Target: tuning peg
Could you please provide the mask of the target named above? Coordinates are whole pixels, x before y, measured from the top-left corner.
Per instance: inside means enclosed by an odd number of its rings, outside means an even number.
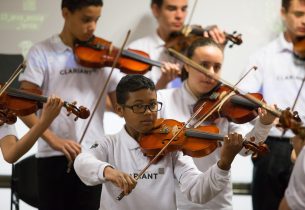
[[[67,104],[67,113],[68,111],[67,116],[70,116],[72,112],[72,109],[74,109],[70,106],[74,106],[78,103],[75,101],[71,102],[73,103]]]

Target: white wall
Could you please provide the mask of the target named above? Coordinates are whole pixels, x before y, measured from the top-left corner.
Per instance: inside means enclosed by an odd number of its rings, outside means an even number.
[[[217,24],[229,34],[235,30],[242,34],[244,43],[240,46],[236,46],[232,49],[226,49],[225,56],[226,57],[223,70],[223,77],[234,84],[246,64],[248,56],[272,39],[281,29],[281,23],[279,15],[280,4],[281,0],[232,0],[228,1],[222,0],[199,0],[193,17],[191,23],[205,25]],[[34,43],[42,40],[56,33],[60,33],[63,23],[60,11],[61,0],[2,0],[0,3],[0,31],[1,35],[0,46],[0,53],[21,53],[25,55],[29,47]],[[153,31],[156,25],[155,21],[150,12],[150,1],[136,0],[104,0],[104,6],[99,24],[95,35],[114,42],[115,46],[120,46],[129,28],[132,32],[129,42]],[[251,182],[252,164],[249,158],[238,157],[233,166],[233,180],[240,182]],[[249,197],[234,196],[234,209],[251,209],[251,202]],[[0,189],[0,209],[9,209],[9,195],[10,193],[8,189]],[[115,132],[123,123],[120,119],[118,124],[112,120],[108,121],[106,117],[106,129],[110,132]],[[10,174],[11,168],[9,164],[5,163],[1,156],[0,161],[0,174]],[[18,134],[22,135],[26,130],[21,122],[17,123]],[[37,150],[35,146],[27,155],[33,154]],[[190,8],[193,4],[194,0],[190,0]],[[31,209],[26,206],[21,209]],[[109,118],[113,119],[110,113]]]

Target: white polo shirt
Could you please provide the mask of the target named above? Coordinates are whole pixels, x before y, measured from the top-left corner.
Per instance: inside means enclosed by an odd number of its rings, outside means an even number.
[[[230,179],[230,171],[226,171],[222,170],[215,164],[208,170],[204,174],[198,170],[189,156],[183,156],[181,152],[174,152],[167,155],[156,164],[151,165],[139,180],[135,188],[129,195],[124,197],[120,202],[115,199],[122,191],[109,181],[105,181],[103,174],[105,166],[110,165],[117,169],[136,177],[143,168],[148,164],[149,160],[141,151],[138,143],[126,132],[124,127],[120,132],[114,135],[107,135],[97,144],[92,146],[89,151],[84,151],[75,159],[74,166],[76,172],[82,181],[88,185],[96,185],[104,182],[101,198],[101,204],[100,209],[107,210],[157,210],[176,210],[175,191],[175,179],[179,181],[183,193],[190,199],[198,203],[203,203],[208,201],[218,193],[226,186]]]
[[[253,66],[257,66],[257,70],[252,72],[246,76],[238,86],[243,91],[252,93],[255,92],[261,92],[267,104],[276,104],[280,109],[284,109],[288,107],[292,107],[303,79],[305,76],[305,62],[302,62],[294,58],[292,49],[293,49],[292,43],[287,43],[282,32],[279,37],[257,52],[250,58],[249,63],[244,73]],[[294,110],[297,110],[304,123],[305,121],[305,111],[304,107],[305,101],[305,92],[303,87]],[[282,135],[282,131],[275,127],[273,127],[270,132],[269,136],[279,137]],[[287,137],[291,137],[294,135],[288,130],[285,135]]]
[[[157,95],[158,101],[163,103],[162,109],[159,113],[159,117],[167,119],[174,119],[185,123],[191,116],[193,112],[193,108],[198,99],[195,96],[189,92],[186,86],[186,82],[184,82],[181,88],[158,90]],[[232,209],[232,185],[230,180],[222,191],[213,199],[205,204],[201,205],[192,203],[187,200],[178,187],[176,189],[178,209],[182,209],[195,210],[204,209],[223,210]],[[256,141],[265,140],[271,127],[262,125],[259,120],[254,121],[255,126],[251,131],[250,123],[242,125],[238,125],[233,123],[229,123],[226,119],[222,118],[214,122],[208,122],[205,124],[216,124],[220,131],[220,133],[226,135],[230,132],[236,132],[242,134],[247,139],[252,136],[255,137]],[[221,147],[219,147],[212,153],[207,156],[200,158],[192,158],[200,171],[204,172],[210,169],[220,158]],[[240,153],[241,155],[245,155],[245,148]]]
[[[64,44],[57,34],[52,37],[33,46],[29,52],[27,58],[27,67],[19,79],[21,81],[25,80],[38,85],[43,90],[43,95],[48,96],[53,93],[68,102],[78,101],[76,107],[81,105],[86,107],[92,112],[102,89],[110,72],[110,68],[94,69],[84,67],[76,63],[72,49]],[[58,116],[54,120],[49,128],[61,138],[79,141],[82,135],[89,118],[85,120],[79,119],[76,121],[72,120],[76,117],[72,114],[67,118],[67,111],[63,108]],[[86,147],[92,146],[94,139],[99,139],[104,135],[103,119],[105,108],[105,95],[104,95],[86,133],[84,140],[82,144]],[[39,139],[38,144],[38,157],[43,157],[63,155],[61,152],[53,150],[44,140]],[[105,93],[115,91],[116,86],[122,76],[118,70],[114,70],[110,82],[107,87]]]
[[[305,208],[305,178],[304,180],[305,174],[305,148],[304,145],[295,163],[292,174],[291,175],[288,186],[285,192],[285,197],[287,201],[289,207],[293,210],[304,210]]]
[[[150,58],[150,59],[161,62],[163,61],[175,63],[179,62],[174,58],[175,57],[170,56],[166,53],[165,46],[164,48],[165,43],[159,36],[156,30],[154,33],[148,36],[136,40],[129,44],[128,48],[130,49],[134,49],[143,51],[149,54]],[[152,70],[149,71],[144,75],[149,78],[156,84],[160,78],[162,73],[161,72],[160,68],[156,67],[152,67]],[[168,83],[167,87],[169,88],[175,86],[174,82],[178,82],[181,83],[181,82],[180,78],[178,78],[173,81],[169,83]]]
[[[11,125],[5,124],[1,126],[0,127],[0,140],[6,136],[11,135],[16,136],[17,138],[17,133],[14,125]]]

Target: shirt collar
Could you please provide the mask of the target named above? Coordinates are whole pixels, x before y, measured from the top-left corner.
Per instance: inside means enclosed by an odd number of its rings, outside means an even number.
[[[184,100],[187,105],[193,105],[197,102],[198,98],[193,94],[189,87],[187,83],[187,80],[186,80],[184,81],[183,82],[182,86],[181,90],[182,88],[182,93]]]
[[[153,34],[152,39],[153,37],[153,39],[156,44],[157,49],[159,47],[164,47],[165,43],[161,38],[157,32],[157,29]]]
[[[132,137],[129,134],[126,130],[125,126],[124,126],[121,132],[122,132],[123,138],[121,138],[124,142],[125,140],[125,143],[128,149],[132,150],[134,149],[138,149],[140,146],[138,142]]]
[[[279,52],[283,52],[287,51],[292,52],[293,50],[293,44],[287,41],[284,36],[284,33],[281,33],[278,38],[277,40],[277,44],[278,50]]]
[[[55,48],[53,49],[59,53],[64,52],[67,50],[68,50],[72,51],[71,47],[68,46],[63,43],[59,35],[58,33],[58,35],[54,35],[52,38],[51,43],[52,41],[52,46]]]

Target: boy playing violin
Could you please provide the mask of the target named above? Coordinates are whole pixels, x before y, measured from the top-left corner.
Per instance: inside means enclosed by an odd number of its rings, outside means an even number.
[[[51,92],[56,94],[68,101],[77,101],[81,103],[90,110],[93,110],[110,72],[110,68],[104,68],[100,69],[84,67],[75,62],[73,50],[74,44],[76,40],[87,42],[94,34],[98,21],[100,17],[103,4],[102,0],[62,0],[61,8],[64,21],[64,25],[62,31],[43,41],[34,45],[30,50],[27,57],[28,64],[24,73],[20,76],[21,86],[27,89],[36,88],[41,89],[43,94],[47,95]],[[62,111],[49,128],[43,133],[42,138],[38,142],[38,181],[39,201],[40,209],[62,210],[63,209],[78,209],[95,210],[99,207],[100,199],[101,186],[91,187],[85,186],[79,179],[73,170],[67,174],[67,165],[80,153],[81,149],[80,141],[88,122],[84,120],[79,120],[75,122],[67,117]],[[103,122],[105,109],[105,102],[106,96],[103,96],[83,139],[83,146],[91,146],[94,142],[90,141],[102,137],[104,132]],[[114,71],[105,92],[111,99],[115,104],[115,88],[121,77],[119,71]],[[22,118],[25,123],[30,127],[34,126],[37,122],[37,118],[34,114]]]
[[[0,147],[5,161],[9,163],[14,163],[30,149],[41,135],[50,125],[54,119],[58,115],[63,104],[63,102],[60,98],[56,97],[49,97],[47,102],[44,106],[43,111],[42,109],[42,114],[37,124],[35,124],[19,141],[17,138],[17,134],[14,125],[5,124],[0,127]]]
[[[95,185],[103,183],[103,189],[101,197],[101,204],[100,209],[133,210],[141,209],[152,210],[156,209],[161,210],[172,210],[176,209],[175,192],[175,179],[179,181],[181,190],[189,200],[198,203],[203,203],[207,202],[217,195],[230,182],[230,170],[231,164],[235,156],[242,149],[242,136],[236,133],[224,137],[224,144],[218,160],[211,168],[203,173],[197,169],[191,157],[183,155],[181,151],[177,151],[169,153],[156,163],[150,166],[146,172],[136,182],[135,178],[138,174],[149,162],[149,158],[143,155],[139,143],[141,134],[147,133],[153,129],[157,118],[157,112],[161,110],[162,104],[158,102],[154,83],[149,79],[141,75],[127,75],[121,79],[116,89],[117,103],[116,110],[119,115],[125,119],[126,124],[119,133],[112,135],[107,135],[101,139],[98,143],[93,145],[88,151],[84,151],[77,156],[74,163],[75,171],[83,182],[88,185]],[[121,201],[115,200],[123,189],[126,196]]]

